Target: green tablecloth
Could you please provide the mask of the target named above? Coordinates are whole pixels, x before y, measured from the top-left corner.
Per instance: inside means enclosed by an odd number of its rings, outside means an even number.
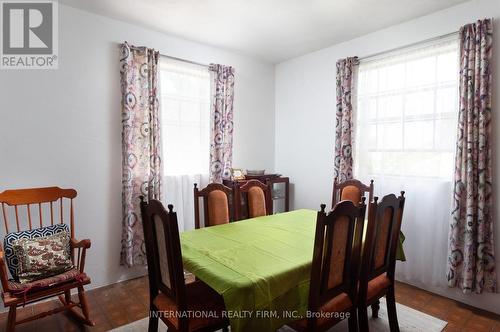
[[[181,233],[181,242],[184,267],[223,296],[232,331],[273,331],[300,315],[304,315],[307,307],[311,263],[317,212],[312,210],[297,210],[295,211],[241,221],[228,224],[204,228]],[[264,315],[270,315],[273,317],[260,317]]]

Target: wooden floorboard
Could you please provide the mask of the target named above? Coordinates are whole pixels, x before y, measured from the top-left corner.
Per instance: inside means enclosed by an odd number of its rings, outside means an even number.
[[[82,326],[66,314],[59,314],[46,317],[42,319],[17,326],[15,331],[22,332],[45,332],[96,331],[106,331],[146,317],[148,313],[148,281],[146,277],[142,277],[93,290],[87,292],[91,313],[91,317],[96,323],[95,327]],[[396,296],[397,302],[426,313],[449,322],[445,332],[484,332],[500,332],[500,316],[465,305],[458,302],[414,287],[403,283],[397,283],[396,290]],[[54,300],[18,309],[18,318],[21,319],[26,316],[50,309],[58,305],[57,301]],[[5,331],[7,314],[0,314],[0,331]]]

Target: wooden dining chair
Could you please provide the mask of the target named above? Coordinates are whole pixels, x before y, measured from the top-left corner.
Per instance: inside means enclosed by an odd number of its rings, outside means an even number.
[[[405,201],[403,190],[399,198],[393,194],[385,195],[379,204],[376,196],[370,208],[365,243],[362,255],[361,273],[359,291],[359,300],[358,304],[359,324],[362,331],[369,331],[368,322],[367,307],[372,305],[373,315],[376,318],[378,314],[378,300],[385,295],[390,328],[391,332],[399,331],[396,309],[395,294],[394,285],[395,287],[395,273],[396,255]]]
[[[357,291],[364,221],[366,207],[363,200],[357,208],[351,201],[342,201],[336,205],[330,213],[326,214],[325,209],[326,205],[322,205],[317,217],[311,272],[309,296],[308,311],[313,314],[306,318],[291,324],[293,328],[299,331],[325,331],[345,318],[344,314],[349,313],[348,320],[349,331],[358,331],[357,320]]]
[[[0,244],[0,279],[3,291],[2,296],[5,307],[9,308],[6,331],[14,331],[16,325],[64,311],[70,312],[79,322],[93,327],[94,323],[90,318],[88,306],[83,286],[90,284],[91,280],[84,272],[86,251],[91,245],[91,241],[87,239],[79,241],[75,239],[74,232],[75,220],[74,216],[73,199],[78,195],[74,189],[62,189],[58,187],[9,190],[0,193],[1,212],[3,220],[5,235],[14,238],[25,236],[18,232],[27,231],[35,238],[45,236],[54,229],[66,229],[69,220],[70,245],[71,257],[74,267],[66,272],[42,279],[26,283],[21,283],[9,278],[7,270],[6,253]],[[57,295],[63,306],[16,321],[16,311],[18,307],[44,300]],[[71,298],[71,289],[77,289],[79,302],[74,302]],[[77,306],[81,309],[81,313],[76,310]]]
[[[235,220],[236,211],[237,207],[231,208],[234,194],[232,189],[222,184],[216,183],[210,183],[204,189],[199,190],[196,182],[194,185],[194,202],[195,224],[196,229],[200,228],[200,198],[202,198],[204,215],[204,226],[206,227],[229,223],[230,221]]]
[[[248,180],[245,184],[236,187],[236,202],[241,203],[237,206],[244,206],[247,210],[245,215],[251,218],[268,215],[272,214],[271,194],[270,187],[258,180]],[[239,213],[241,209],[238,209],[238,214],[236,218],[238,220],[242,219],[241,213]],[[246,202],[243,204],[240,202]]]
[[[333,184],[332,203],[332,209],[338,201],[346,200],[350,200],[356,205],[361,201],[361,197],[365,196],[366,193],[368,193],[368,203],[372,202],[374,190],[373,180],[370,181],[370,185],[365,185],[360,181],[355,179],[347,180],[342,182],[338,182],[336,177]]]
[[[215,331],[221,329],[227,330],[230,321],[222,314],[225,308],[222,296],[207,285],[199,280],[189,283],[185,282],[177,217],[172,205],[168,205],[168,213],[159,200],[152,200],[147,202],[141,197],[141,210],[146,247],[150,293],[150,311],[148,332],[158,331],[159,317],[167,326],[169,331]],[[212,315],[202,315],[195,313],[208,312]]]

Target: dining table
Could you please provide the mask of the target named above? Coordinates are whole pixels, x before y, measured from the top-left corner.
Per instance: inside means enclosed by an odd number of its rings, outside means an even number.
[[[182,232],[180,236],[184,268],[212,288],[223,297],[226,309],[224,313],[229,320],[232,332],[249,331],[275,331],[282,326],[306,315],[317,212],[316,210],[301,209],[293,211],[265,216]]]

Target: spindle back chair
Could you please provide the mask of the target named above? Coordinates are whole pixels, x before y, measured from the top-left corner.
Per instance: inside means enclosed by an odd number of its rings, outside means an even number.
[[[63,189],[56,187],[46,187],[46,188],[7,190],[0,194],[0,199],[2,211],[2,216],[5,234],[15,231],[19,231],[41,227],[48,226],[48,220],[44,222],[44,217],[45,213],[44,208],[50,209],[50,225],[57,223],[65,223],[64,217],[65,213],[65,199],[69,201],[69,226],[71,237],[74,238],[74,214],[73,199],[78,195],[75,189]],[[27,219],[23,221],[20,215],[20,208],[25,208]],[[34,206],[38,213],[38,218],[32,218],[32,207]],[[11,220],[12,215],[7,210],[12,207],[15,219]]]
[[[77,195],[76,189],[62,189],[58,187],[41,188],[6,190],[0,194],[1,216],[4,232],[4,236],[10,233],[36,229],[57,224],[67,224],[70,232],[70,253],[74,268],[62,274],[24,284],[9,279],[3,248],[0,243],[0,279],[2,287],[4,305],[9,308],[7,331],[14,331],[15,325],[30,321],[63,311],[69,311],[78,320],[87,325],[93,326],[95,324],[90,320],[88,307],[83,287],[91,282],[89,277],[84,273],[86,250],[90,248],[91,243],[88,239],[77,241],[74,235],[75,216],[73,202]],[[57,295],[62,303],[61,307],[16,321],[16,310],[18,306],[23,306],[28,303],[33,303]],[[74,287],[78,290],[79,303],[72,301],[70,292]],[[74,307],[81,307],[82,314],[76,311]]]

